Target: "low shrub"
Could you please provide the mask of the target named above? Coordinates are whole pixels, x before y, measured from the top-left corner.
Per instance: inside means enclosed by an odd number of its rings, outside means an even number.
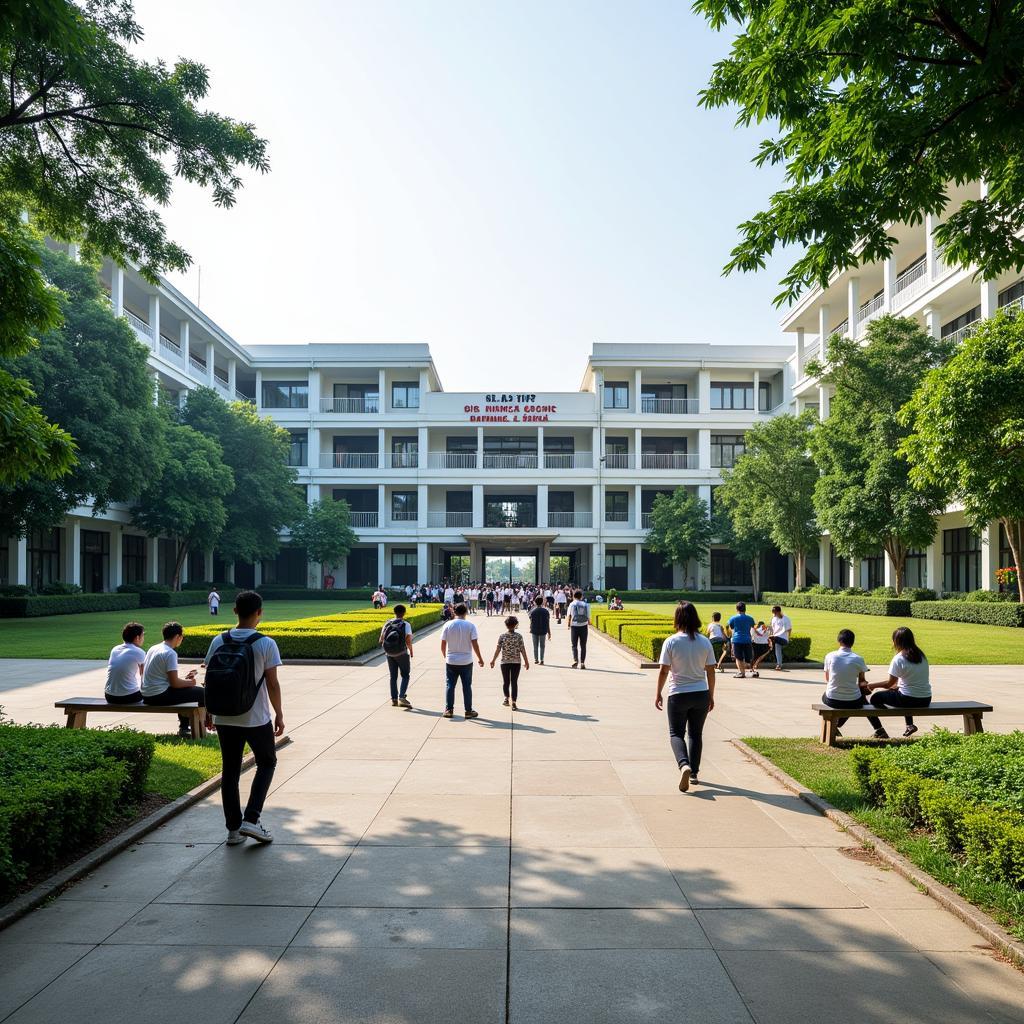
[[[901,598],[912,602],[919,601],[933,601],[937,599],[937,595],[936,591],[930,588],[922,587],[905,587],[901,594]]]
[[[663,641],[675,632],[671,620],[663,619],[661,623],[642,621],[622,624],[619,628],[619,638],[621,643],[635,651],[647,660],[655,661],[659,658]],[[810,657],[811,641],[809,637],[792,636],[785,650],[785,660],[789,662],[806,660]]]
[[[911,606],[911,613],[914,618],[1013,627],[1024,627],[1024,605],[1014,602],[996,602],[936,600],[913,602]]]
[[[695,603],[713,600],[734,604],[738,601],[751,601],[753,596],[749,592],[703,591],[693,591],[670,589],[650,589],[646,590],[610,590],[606,592],[606,601],[614,593],[625,602],[629,601],[640,602],[670,602],[675,603],[682,599]]]
[[[895,598],[898,596],[895,587],[889,586],[881,586],[873,588],[870,592],[870,596],[877,598]]]
[[[139,594],[142,607],[175,607],[201,605],[206,603],[206,592],[184,590],[178,592],[167,590],[144,590]]]
[[[769,605],[778,604],[785,608],[806,608],[826,611],[868,615],[908,617],[912,614],[910,601],[902,598],[878,598],[858,595],[840,594],[766,592],[761,596],[764,603]]]
[[[116,611],[132,609],[140,607],[139,594],[109,593],[88,594],[44,595],[12,597],[0,597],[0,618],[20,618],[102,611]]]
[[[0,725],[0,897],[8,897],[33,869],[48,868],[96,838],[129,805],[141,798],[155,745],[152,735],[124,730],[68,730],[56,727],[13,726]]]
[[[265,600],[301,600],[305,601],[318,600],[336,601],[347,600],[364,600],[369,602],[374,588],[313,589],[272,585],[256,587]],[[397,591],[390,591],[389,598],[393,603],[398,600]],[[242,589],[233,584],[227,586]]]

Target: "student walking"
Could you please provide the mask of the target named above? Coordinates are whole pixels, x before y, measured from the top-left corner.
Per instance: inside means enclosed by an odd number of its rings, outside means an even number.
[[[565,610],[567,605],[567,597],[564,589],[560,587],[555,592],[553,596],[556,624],[560,624],[565,614]]]
[[[571,668],[586,669],[585,665],[590,618],[588,605],[583,599],[582,590],[576,590],[573,595],[574,599],[568,606],[567,613],[568,627],[570,634],[573,662]]]
[[[213,638],[205,659],[208,702],[219,739],[222,761],[222,801],[227,831],[226,845],[240,845],[248,837],[265,844],[273,841],[273,834],[261,823],[261,815],[277,764],[275,739],[284,733],[285,725],[278,668],[282,663],[277,643],[257,630],[264,608],[261,596],[252,590],[237,594],[234,607],[238,625]],[[240,802],[240,777],[246,744],[254,755],[256,767],[244,813]]]
[[[221,599],[221,597],[214,587],[208,595],[208,602],[210,614],[212,616],[217,616]]]
[[[550,627],[551,615],[549,609],[545,607],[545,598],[539,594],[534,599],[534,608],[529,612],[530,627],[535,663],[539,665],[544,664],[546,641],[551,639],[551,631]]]
[[[140,685],[146,654],[143,649],[144,637],[144,627],[139,622],[128,622],[122,630],[122,643],[113,647],[109,653],[104,695],[108,703],[117,704],[132,704],[141,702],[143,698]]]
[[[660,666],[654,707],[660,711],[663,707],[663,688],[669,679],[667,714],[671,747],[680,771],[679,790],[684,792],[697,783],[701,765],[704,727],[707,716],[714,708],[715,658],[711,641],[700,633],[701,623],[694,605],[680,602],[675,611],[674,620],[675,633],[664,641],[659,658]]]
[[[382,627],[379,642],[387,657],[391,702],[393,706],[407,708],[413,707],[407,697],[411,671],[411,659],[413,655],[412,632],[411,624],[405,620],[406,609],[404,605],[398,603],[394,608],[394,617]],[[399,673],[401,677],[401,687],[399,691],[398,684]]]
[[[518,684],[521,666],[528,671],[530,666],[523,638],[517,631],[518,619],[511,615],[505,620],[506,632],[499,637],[490,664],[492,669],[500,652],[501,660],[500,668],[503,682],[504,707],[511,703],[512,711],[517,710]]]
[[[163,641],[153,646],[147,651],[144,661],[141,686],[142,699],[147,705],[164,706],[195,702],[201,707],[205,706],[205,689],[196,683],[197,671],[192,668],[183,679],[179,676],[177,649],[184,639],[183,628],[177,621],[170,621],[162,627]],[[179,715],[179,736],[191,736],[189,717]]]
[[[822,696],[822,702],[828,706],[837,709],[855,709],[863,707],[866,702],[866,677],[867,666],[865,660],[853,651],[855,635],[850,629],[841,629],[837,636],[838,649],[827,653],[824,660],[825,691]],[[840,735],[839,731],[849,719],[840,717],[836,722],[836,735]],[[877,717],[868,719],[876,730],[881,730],[881,721]]]
[[[892,634],[892,644],[896,653],[890,663],[888,679],[882,682],[868,685],[868,690],[876,691],[870,695],[870,703],[876,707],[919,708],[930,706],[932,696],[929,664],[923,652],[917,645],[912,630],[907,627],[899,627]],[[912,716],[906,715],[904,737],[909,737],[918,731]],[[888,734],[878,721],[875,735],[880,738],[887,738]]]
[[[726,632],[721,622],[721,613],[717,611],[712,614],[712,621],[706,628],[706,634],[712,644],[713,649],[716,659],[716,668],[720,669],[727,644]]]
[[[473,709],[472,692],[472,682],[474,653],[480,668],[485,664],[480,651],[476,626],[466,620],[467,610],[465,604],[457,604],[454,609],[454,616],[441,630],[441,653],[445,660],[446,674],[446,688],[444,718],[453,718],[456,681],[461,682],[466,720],[476,718],[479,714]]]
[[[772,615],[769,625],[777,671],[786,671],[783,666],[785,648],[788,643],[792,633],[792,623],[788,615],[784,614],[781,606],[775,605],[772,609]]]
[[[758,621],[751,634],[753,651],[752,676],[759,677],[758,668],[762,661],[767,657],[771,650],[771,637],[767,626],[763,621]]]
[[[744,678],[747,667],[752,669],[753,657],[752,632],[755,625],[754,619],[746,613],[746,606],[744,602],[738,602],[735,606],[737,614],[731,617],[728,621],[731,637],[732,653],[739,671],[736,678]]]

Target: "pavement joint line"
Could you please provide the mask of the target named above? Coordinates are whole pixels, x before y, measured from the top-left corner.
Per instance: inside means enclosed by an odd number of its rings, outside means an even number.
[[[802,785],[740,739],[734,738],[730,742],[762,769],[805,802],[853,837],[865,848],[869,848],[883,861],[981,936],[1008,959],[1019,969],[1024,968],[1024,945],[1015,939],[990,916],[965,900],[954,891],[920,869],[879,836],[848,815]]]

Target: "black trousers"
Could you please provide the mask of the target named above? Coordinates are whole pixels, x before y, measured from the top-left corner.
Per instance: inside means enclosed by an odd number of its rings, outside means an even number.
[[[867,702],[865,698],[860,698],[853,700],[846,700],[830,697],[823,693],[821,702],[832,708],[839,709],[858,709],[864,707]],[[875,716],[869,716],[868,720],[872,727],[877,730],[883,727],[879,718]],[[849,719],[844,717],[836,720],[837,728],[841,728],[847,723]]]
[[[931,697],[922,698],[905,695],[894,689],[881,689],[873,692],[870,699],[871,704],[877,707],[912,708],[921,708],[928,707],[931,702]],[[907,715],[904,720],[907,726],[913,725],[913,716]]]
[[[254,823],[259,820],[274,775],[277,762],[273,725],[269,723],[256,727],[217,725],[222,759],[222,800],[226,826],[229,831],[236,831],[243,821]],[[240,779],[243,756],[246,742],[255,756],[256,768],[244,814],[240,805]]]
[[[698,775],[701,763],[703,743],[703,727],[709,711],[710,693],[706,690],[689,693],[674,694],[667,698],[667,714],[671,747],[680,768],[689,764],[693,775]]]
[[[406,652],[397,656],[388,655],[387,659],[389,674],[390,691],[391,699],[395,700],[401,697],[405,697],[409,686],[411,663],[409,654]],[[401,673],[401,687],[399,692],[398,685],[398,679]]]
[[[114,695],[107,693],[104,694],[106,701],[111,704],[120,704],[124,705],[140,703],[144,700],[140,691],[136,691],[132,693],[124,695]]]
[[[502,662],[500,666],[503,682],[503,694],[506,699],[510,698],[513,702],[517,701],[518,693],[518,681],[521,669],[521,663],[508,663]]]
[[[581,664],[585,663],[587,650],[588,626],[584,625],[582,626],[570,626],[570,632],[571,644],[573,661]]]
[[[190,687],[169,688],[162,693],[154,696],[143,697],[143,702],[148,705],[163,706],[196,702],[201,707],[205,707],[205,689],[201,686],[188,686]],[[183,727],[189,723],[188,716],[179,715],[179,722]]]

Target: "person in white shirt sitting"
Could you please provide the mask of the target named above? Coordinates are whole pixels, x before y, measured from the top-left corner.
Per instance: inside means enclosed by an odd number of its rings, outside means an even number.
[[[885,681],[868,685],[868,690],[874,690],[870,698],[871,704],[877,707],[924,708],[931,704],[932,695],[929,664],[923,652],[917,645],[912,630],[907,627],[898,627],[892,635],[892,644],[896,653],[889,665],[889,675]],[[904,737],[909,737],[918,731],[912,716],[906,715]],[[885,739],[888,735],[879,722],[875,735]]]
[[[850,629],[841,629],[837,636],[838,649],[827,654],[824,660],[824,669],[826,688],[821,701],[829,707],[839,709],[857,709],[865,706],[867,700],[866,661],[852,650],[856,635]],[[876,730],[875,736],[885,732],[878,717],[870,717],[869,721]],[[836,736],[840,735],[839,731],[847,722],[849,718],[838,718]]]
[[[142,675],[141,690],[143,702],[149,705],[164,706],[196,702],[200,707],[205,706],[205,689],[196,682],[197,670],[191,669],[184,678],[179,676],[177,649],[183,641],[183,626],[175,620],[165,624],[162,629],[163,641],[150,648],[146,653]],[[179,715],[179,736],[191,736],[189,716]]]
[[[129,704],[138,703],[143,700],[140,683],[146,656],[143,649],[144,637],[144,626],[137,622],[128,622],[122,630],[122,643],[112,648],[109,654],[105,687],[105,697],[109,704]]]

